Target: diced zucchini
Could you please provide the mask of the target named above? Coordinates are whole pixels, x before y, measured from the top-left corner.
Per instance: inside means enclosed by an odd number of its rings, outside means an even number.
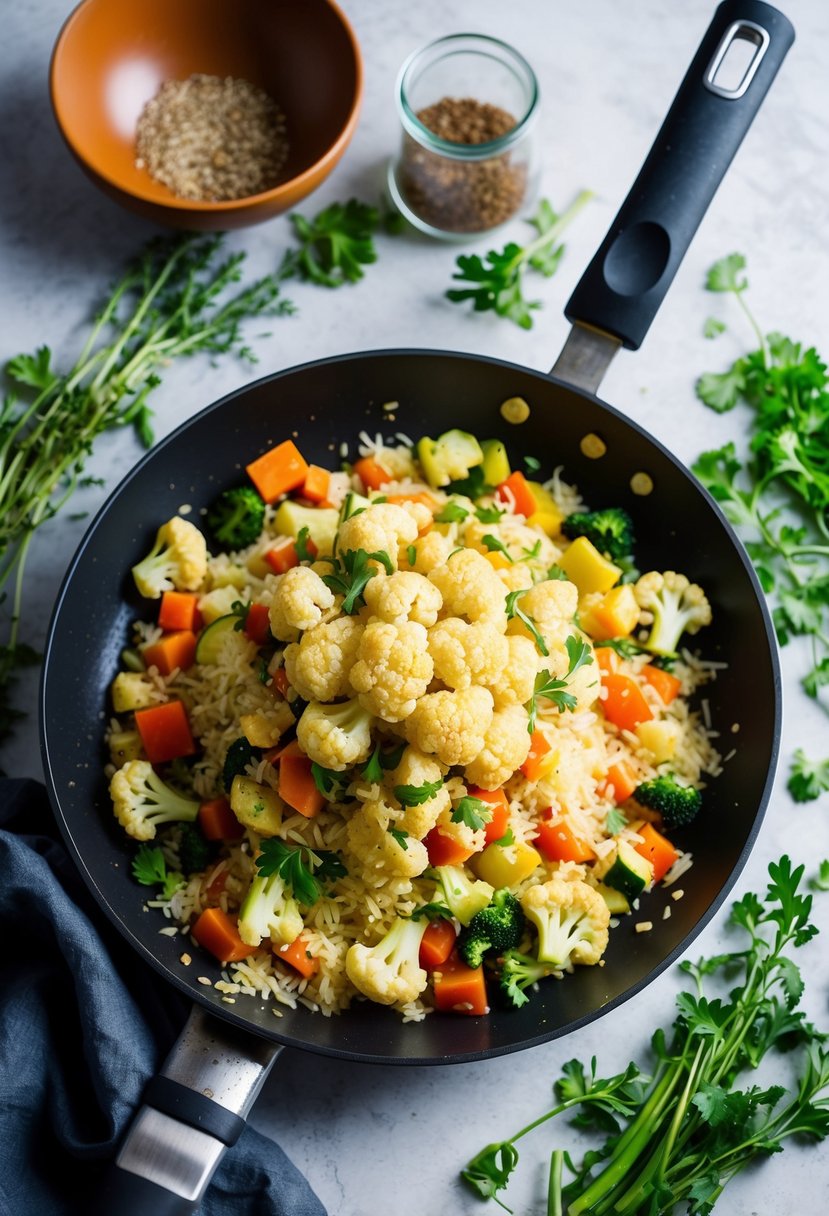
[[[157,703],[159,699],[156,687],[151,680],[141,673],[133,672],[120,672],[114,679],[111,686],[111,694],[113,706],[115,713],[126,713],[145,708]]]
[[[235,614],[227,614],[217,618],[203,630],[198,640],[196,650],[196,662],[203,664],[217,664],[229,637],[234,636],[238,639],[240,650],[245,640],[244,634],[235,628],[240,622],[240,617]]]
[[[275,836],[281,828],[284,804],[278,794],[270,787],[257,782],[250,778],[237,774],[233,779],[230,794],[230,806],[238,821],[263,836]]]
[[[621,891],[609,886],[604,883],[598,883],[596,889],[605,901],[609,911],[612,915],[625,914],[630,911],[630,905],[628,899]]]
[[[497,486],[506,481],[512,472],[504,443],[497,439],[489,439],[481,442],[481,446],[483,453],[482,469],[485,483],[490,486]]]
[[[303,527],[307,527],[309,536],[316,546],[319,554],[324,555],[332,553],[338,525],[339,513],[336,508],[307,507],[290,500],[285,500],[279,507],[274,518],[274,526],[277,533],[296,538]],[[366,498],[365,505],[370,505]]]
[[[634,900],[652,881],[653,869],[649,861],[643,857],[626,841],[620,841],[617,846],[616,857],[610,868],[604,876],[604,883],[620,892],[629,900]]]
[[[484,455],[481,446],[474,436],[457,428],[444,433],[435,440],[425,437],[418,441],[416,452],[428,484],[434,488],[446,486],[451,482],[466,479],[471,469],[483,463]]]

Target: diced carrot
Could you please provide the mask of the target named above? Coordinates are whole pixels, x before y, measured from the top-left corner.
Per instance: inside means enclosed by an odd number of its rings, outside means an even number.
[[[298,450],[292,440],[287,440],[270,450],[246,466],[246,470],[260,495],[266,503],[272,503],[282,495],[303,485],[310,467]]]
[[[307,818],[312,818],[320,812],[325,804],[325,798],[318,788],[312,774],[312,762],[308,756],[303,753],[297,742],[293,741],[282,750],[279,756],[279,781],[278,792],[283,801]]]
[[[353,466],[353,471],[360,479],[366,490],[380,490],[393,479],[391,473],[372,457],[366,456],[356,461]]]
[[[439,1010],[475,1016],[487,1014],[489,1009],[482,965],[474,969],[464,965],[454,951],[447,961],[439,970],[435,970],[432,977],[435,1006]]]
[[[223,840],[238,839],[243,835],[244,829],[233,813],[227,800],[222,796],[202,803],[199,810],[199,826],[204,836],[209,840]]]
[[[463,864],[476,851],[465,846],[453,837],[443,834],[437,825],[428,832],[424,839],[427,849],[429,861],[432,866],[453,865]]]
[[[267,606],[261,603],[252,603],[249,608],[245,619],[244,632],[246,636],[258,646],[264,645],[271,637],[270,631],[269,610]]]
[[[256,948],[248,945],[240,938],[237,927],[227,913],[217,907],[209,907],[202,912],[192,927],[192,933],[198,943],[211,952],[222,963],[238,961],[254,953]]]
[[[229,875],[229,870],[227,865],[223,865],[211,880],[205,890],[207,898],[211,900],[218,900],[225,889]]]
[[[200,616],[197,605],[198,597],[191,593],[175,591],[165,591],[162,596],[158,616],[158,625],[165,631],[189,630],[195,632],[201,625]]]
[[[485,842],[489,844],[501,839],[507,833],[510,811],[509,803],[503,789],[487,790],[474,786],[470,786],[467,791],[469,795],[489,804],[492,810],[492,817],[485,827]]]
[[[620,760],[608,767],[604,787],[613,786],[613,798],[617,805],[629,799],[639,783],[637,775],[631,764],[624,760]]]
[[[327,499],[330,485],[330,472],[318,465],[310,464],[305,480],[302,492],[305,498],[316,504],[323,502]]]
[[[514,508],[516,512],[528,517],[537,512],[538,504],[521,470],[516,470],[503,482],[496,489],[496,498],[502,502],[514,501]]]
[[[455,944],[456,934],[455,928],[449,920],[441,918],[431,921],[425,930],[421,943],[419,957],[420,966],[425,969],[430,970],[442,965],[447,961],[451,954]]]
[[[618,671],[620,666],[619,657],[611,647],[607,646],[596,646],[594,652],[596,661],[600,669],[603,674],[609,674]]]
[[[395,494],[386,496],[389,503],[399,505],[410,503],[418,503],[427,507],[431,512],[435,511],[437,505],[435,501],[431,496],[424,492],[414,492],[407,494]],[[431,526],[430,522],[423,531],[428,530]]]
[[[194,754],[196,750],[189,723],[186,709],[181,701],[173,700],[158,705],[135,711],[135,721],[147,758],[151,764],[162,764],[177,758]]]
[[[263,558],[274,573],[279,574],[285,573],[289,569],[298,565],[300,561],[294,539],[290,537],[280,538],[280,539],[263,554]]]
[[[195,662],[196,636],[190,629],[184,629],[165,634],[156,642],[143,647],[142,656],[147,667],[155,666],[162,675],[169,675],[176,669],[186,670]]]
[[[537,730],[532,732],[530,747],[527,757],[520,769],[529,781],[536,781],[543,771],[545,758],[551,750],[551,745],[543,733]]]
[[[274,686],[284,699],[287,699],[290,684],[284,667],[279,667],[274,674],[272,678]]]
[[[621,730],[633,731],[640,722],[652,720],[653,714],[638,684],[630,677],[617,673],[610,673],[603,676],[602,684],[607,694],[600,702],[605,718]]]
[[[289,964],[303,976],[308,979],[315,974],[319,968],[319,959],[309,954],[307,941],[301,933],[290,945],[282,945],[274,949],[274,956]]]
[[[648,860],[653,868],[653,879],[655,883],[660,881],[678,858],[678,852],[669,840],[654,828],[652,824],[646,823],[635,830],[644,839],[634,845],[635,850]]]
[[[538,828],[538,834],[533,843],[548,861],[565,861],[581,863],[595,860],[595,853],[589,844],[575,833],[565,819],[558,818],[542,821]]]
[[[677,696],[681,688],[682,681],[672,673],[664,669],[649,663],[641,669],[641,675],[657,692],[664,704],[670,704]]]

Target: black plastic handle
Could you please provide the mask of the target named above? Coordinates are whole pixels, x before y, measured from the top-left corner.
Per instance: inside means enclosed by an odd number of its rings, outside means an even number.
[[[795,29],[781,12],[760,0],[724,0],[717,10],[637,178],[603,242],[569,300],[564,313],[570,321],[589,325],[619,339],[628,349],[638,349],[694,235],[722,179],[793,42]],[[730,89],[722,83],[724,65],[739,44],[754,52],[738,81]]]
[[[171,1216],[191,1216],[198,1211],[199,1203],[180,1196],[163,1187],[159,1186],[145,1178],[112,1165],[103,1179],[90,1209],[91,1216]]]

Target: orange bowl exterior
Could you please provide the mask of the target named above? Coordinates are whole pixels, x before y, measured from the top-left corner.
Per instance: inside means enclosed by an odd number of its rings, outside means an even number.
[[[63,25],[52,56],[50,82],[52,102],[60,131],[82,168],[110,197],[158,224],[194,230],[229,229],[261,222],[294,206],[319,186],[342,157],[356,127],[363,87],[362,59],[354,32],[334,0],[83,0]],[[265,89],[286,114],[290,152],[277,184],[270,190],[231,202],[205,202],[181,199],[135,164],[135,128],[142,108],[166,79],[185,79],[195,73],[241,77]]]

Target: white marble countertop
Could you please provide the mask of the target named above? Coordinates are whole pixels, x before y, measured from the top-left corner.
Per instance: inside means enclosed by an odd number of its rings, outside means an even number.
[[[212,400],[262,374],[314,358],[357,349],[417,345],[490,353],[539,369],[549,369],[568,332],[561,308],[631,183],[705,29],[713,5],[705,0],[666,5],[657,0],[513,0],[457,0],[450,6],[435,0],[343,0],[365,53],[366,93],[359,129],[342,163],[304,210],[350,196],[376,200],[399,132],[392,99],[397,67],[410,51],[441,34],[473,30],[504,38],[528,56],[542,88],[543,192],[560,208],[584,185],[598,195],[567,235],[567,250],[558,275],[532,284],[544,305],[530,333],[487,315],[475,317],[443,299],[457,249],[413,236],[380,239],[380,260],[359,287],[330,293],[299,284],[291,291],[300,315],[273,323],[271,336],[254,338],[260,362],[255,372],[230,360],[199,359],[169,369],[153,400],[159,437]],[[734,249],[748,256],[752,307],[766,329],[781,329],[829,354],[829,73],[829,9],[823,0],[786,0],[799,38],[708,213],[641,351],[616,357],[601,393],[690,463],[704,449],[741,436],[745,418],[708,412],[693,396],[696,375],[723,367],[750,341],[729,303],[706,296],[701,287],[708,265]],[[550,1087],[565,1060],[598,1053],[602,1070],[617,1071],[633,1054],[644,1061],[652,1028],[671,1022],[678,978],[674,969],[609,1016],[560,1041],[493,1061],[433,1069],[367,1066],[285,1051],[256,1108],[252,1120],[282,1143],[335,1216],[418,1216],[425,1212],[478,1213],[482,1206],[457,1183],[457,1170],[472,1153],[547,1109]],[[119,265],[139,247],[151,229],[98,193],[77,168],[59,139],[49,108],[46,79],[49,54],[70,0],[32,0],[4,7],[0,119],[3,188],[0,221],[1,358],[49,341],[59,364],[77,349],[88,317]],[[780,772],[762,832],[735,890],[763,889],[767,864],[787,849],[812,872],[819,858],[829,856],[828,800],[796,807],[784,789],[788,760],[797,745],[816,757],[829,751],[825,714],[799,689],[806,649],[792,644],[783,654],[785,708]],[[829,1151],[791,1147],[730,1185],[716,1209],[727,1216],[829,1210]],[[43,529],[32,546],[24,611],[26,641],[41,645],[63,570],[86,525],[66,513]],[[131,434],[122,431],[101,439],[89,467],[107,486],[82,492],[69,508],[93,511],[141,454]],[[508,1201],[523,1216],[542,1213],[549,1138],[541,1131],[527,1147]],[[35,713],[36,678],[21,682],[18,700],[30,713],[1,759],[13,775],[40,775]],[[289,237],[288,220],[281,218],[228,239],[231,247],[246,250],[250,275],[274,269]],[[809,953],[806,1003],[812,1017],[827,1025],[829,951],[819,943]],[[712,343],[702,338],[703,321],[713,311],[734,322],[733,332]],[[715,952],[723,939],[722,911],[693,947],[693,953]],[[818,897],[816,918],[829,933],[829,896]],[[518,222],[504,235],[522,238],[527,230]]]

